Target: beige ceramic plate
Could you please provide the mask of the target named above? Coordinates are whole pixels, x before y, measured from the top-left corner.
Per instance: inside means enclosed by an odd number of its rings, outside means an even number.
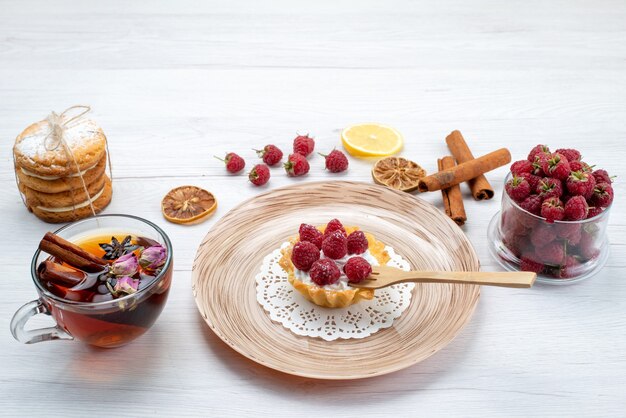
[[[417,269],[440,270],[479,270],[479,262],[474,250],[458,226],[434,206],[410,195],[381,186],[363,183],[338,181],[339,182],[307,183],[278,189],[262,194],[239,205],[217,222],[200,245],[193,267],[192,287],[199,311],[213,331],[226,343],[243,355],[260,364],[289,374],[322,379],[354,379],[380,375],[402,369],[425,359],[449,343],[469,320],[478,301],[479,290],[478,286],[445,284],[417,284],[411,305],[392,326],[363,339],[337,340],[329,342],[320,339],[298,336],[272,321],[256,300],[255,278],[264,257],[297,231],[300,223],[323,224],[335,216],[348,225],[358,225],[392,247]]]

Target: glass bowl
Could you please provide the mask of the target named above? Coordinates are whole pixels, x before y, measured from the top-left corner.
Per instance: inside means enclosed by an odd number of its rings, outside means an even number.
[[[533,214],[523,209],[503,190],[501,206],[501,211],[495,214],[488,227],[489,250],[493,257],[506,269],[510,271],[526,270],[538,272],[537,282],[557,285],[574,283],[592,276],[602,268],[608,257],[609,249],[607,233],[607,227],[610,211],[610,206],[597,216],[579,221],[555,221],[549,224],[545,218]],[[510,172],[505,181],[505,185],[511,177]]]

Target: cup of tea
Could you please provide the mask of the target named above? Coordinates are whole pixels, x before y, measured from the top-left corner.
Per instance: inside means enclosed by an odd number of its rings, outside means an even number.
[[[18,309],[11,321],[10,328],[15,339],[26,344],[52,340],[78,340],[94,346],[109,348],[125,345],[147,331],[154,323],[160,314],[167,300],[172,278],[173,262],[172,244],[163,230],[151,222],[135,216],[118,214],[97,216],[72,223],[44,236],[32,259],[31,275],[39,297]],[[29,319],[38,314],[50,315],[57,324],[52,327],[28,330],[24,328]]]

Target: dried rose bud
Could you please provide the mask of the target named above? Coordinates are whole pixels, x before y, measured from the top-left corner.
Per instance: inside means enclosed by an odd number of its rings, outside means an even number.
[[[138,261],[136,256],[133,252],[119,257],[111,266],[110,271],[113,275],[118,276],[133,276],[138,270]]]
[[[114,293],[119,294],[123,293],[128,294],[132,294],[138,291],[139,280],[128,276],[124,276],[117,279],[116,283],[113,289]]]
[[[154,245],[143,250],[139,258],[139,263],[142,268],[149,270],[154,270],[161,266],[165,263],[166,257],[166,249],[160,245]]]

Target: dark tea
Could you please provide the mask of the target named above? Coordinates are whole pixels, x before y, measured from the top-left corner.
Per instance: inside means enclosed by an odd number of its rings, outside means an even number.
[[[99,235],[86,238],[76,242],[70,242],[49,232],[40,243],[40,249],[51,255],[39,264],[37,271],[38,278],[44,288],[67,303],[62,312],[52,304],[49,308],[58,325],[75,337],[88,343],[103,347],[113,347],[121,345],[145,332],[156,320],[166,302],[171,281],[172,269],[171,263],[167,264],[167,250],[157,242],[145,237],[130,235]],[[80,303],[80,309],[72,310],[72,303]]]

